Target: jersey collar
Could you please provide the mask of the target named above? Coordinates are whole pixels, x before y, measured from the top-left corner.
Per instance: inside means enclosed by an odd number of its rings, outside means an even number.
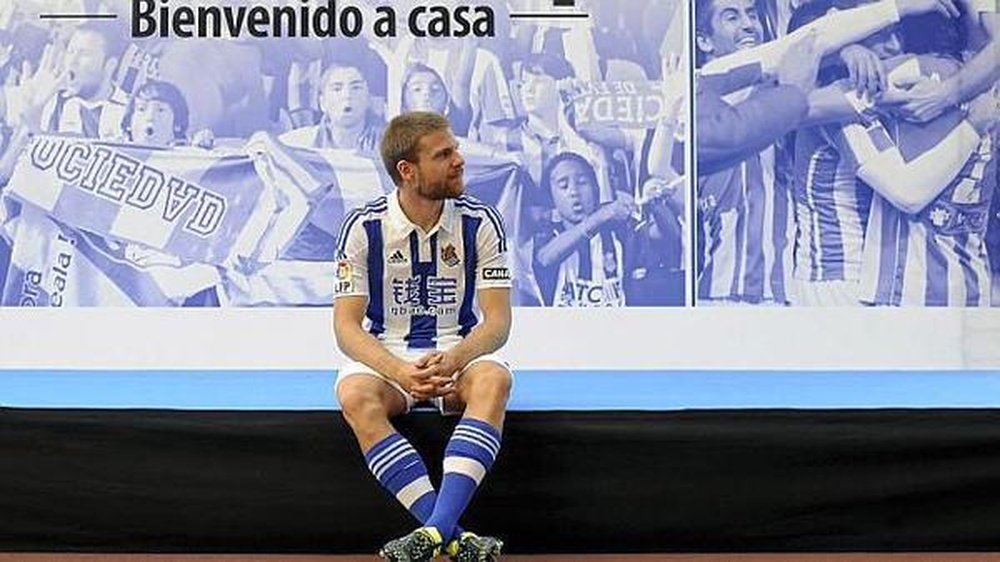
[[[450,233],[454,233],[456,211],[453,199],[446,199],[438,223],[426,233],[410,221],[403,211],[398,199],[399,191],[397,189],[388,195],[388,214],[390,225],[396,235],[407,236],[410,232],[415,231],[421,236],[428,237],[440,230]]]

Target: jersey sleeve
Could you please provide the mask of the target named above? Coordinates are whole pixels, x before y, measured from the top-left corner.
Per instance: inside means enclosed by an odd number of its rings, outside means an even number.
[[[874,3],[831,13],[784,36],[749,49],[741,50],[710,61],[703,66],[702,74],[714,74],[723,73],[735,67],[750,64],[760,64],[764,72],[770,74],[777,69],[784,55],[806,35],[812,32],[817,34],[817,47],[826,55],[852,43],[855,43],[876,32],[899,21],[900,15],[895,0],[880,0]]]
[[[509,259],[506,231],[502,216],[495,210],[491,208],[486,213],[487,217],[477,234],[477,246],[476,285],[479,289],[490,288],[510,288],[512,284],[512,274]]]
[[[345,219],[338,242],[335,268],[334,291],[334,299],[349,296],[369,296],[368,277],[368,247],[367,238],[362,221],[357,219],[356,215],[349,214]]]
[[[971,9],[977,13],[1000,13],[1000,4],[995,0],[968,0]]]

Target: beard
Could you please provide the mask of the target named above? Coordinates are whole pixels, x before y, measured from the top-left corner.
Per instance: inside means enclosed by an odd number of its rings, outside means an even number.
[[[464,181],[460,174],[457,179],[451,178],[445,178],[439,181],[433,182],[428,182],[422,181],[418,184],[417,188],[418,193],[424,198],[432,200],[442,200],[460,197],[464,192]]]

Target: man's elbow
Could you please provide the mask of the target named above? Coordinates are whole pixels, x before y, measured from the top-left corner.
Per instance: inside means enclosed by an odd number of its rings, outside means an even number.
[[[342,314],[337,314],[335,308],[332,325],[335,341],[339,349],[346,352],[349,347],[352,340],[351,336],[359,330],[360,326],[352,319],[346,317]]]
[[[894,207],[906,214],[913,215],[920,213],[931,201],[931,199],[918,196],[915,192],[918,190],[908,190],[901,193],[892,193],[888,195],[889,192],[876,183],[871,183],[872,187],[878,191],[885,194],[886,197]],[[878,182],[884,184],[889,182]]]
[[[905,196],[899,198],[894,204],[898,209],[907,214],[912,215],[916,215],[925,209],[930,203],[932,199],[923,198],[919,198],[911,196]]]
[[[489,327],[490,332],[493,334],[493,338],[497,345],[497,348],[504,346],[508,341],[510,334],[512,322],[510,309],[503,313],[495,314],[493,318],[487,320],[486,323]]]

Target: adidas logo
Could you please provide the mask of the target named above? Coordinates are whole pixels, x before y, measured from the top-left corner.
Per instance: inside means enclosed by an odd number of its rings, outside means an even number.
[[[388,264],[406,264],[408,260],[404,255],[401,250],[397,249],[388,259]]]

